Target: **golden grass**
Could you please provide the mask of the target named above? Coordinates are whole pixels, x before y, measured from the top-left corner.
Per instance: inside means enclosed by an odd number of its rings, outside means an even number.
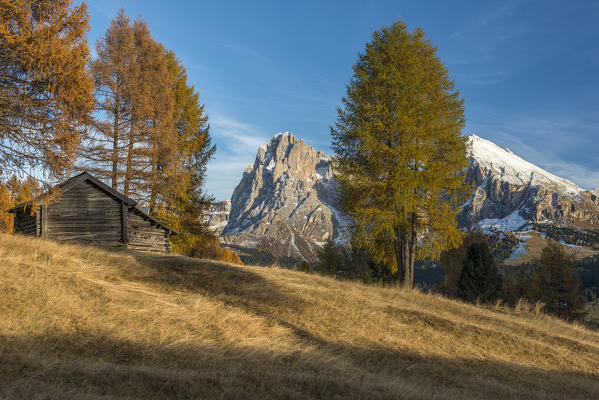
[[[143,254],[126,251],[112,251],[8,235],[0,235],[0,398],[71,398],[94,399],[125,398],[200,398],[213,399],[322,398],[455,399],[468,398],[561,399],[566,398],[599,399],[599,333],[534,312],[520,304],[520,311],[509,310],[500,304],[484,307],[463,304],[443,297],[395,288],[381,288],[276,268],[240,266],[176,256]]]

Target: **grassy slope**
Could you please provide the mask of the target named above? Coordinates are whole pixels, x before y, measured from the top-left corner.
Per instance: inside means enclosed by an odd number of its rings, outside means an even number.
[[[383,289],[280,269],[236,266],[181,257],[109,251],[0,234],[0,398],[247,398],[525,398],[530,399],[599,398],[599,334],[546,316],[470,306],[436,296],[392,288]]]
[[[552,242],[556,242],[554,240],[542,237],[538,232],[531,231],[526,233],[529,237],[526,241],[527,248],[525,253],[514,259],[504,261],[504,265],[520,265],[524,263],[537,261],[540,258],[543,248]],[[599,254],[599,251],[593,249],[588,247],[562,245],[561,246],[567,256],[576,259],[580,259],[598,254]]]

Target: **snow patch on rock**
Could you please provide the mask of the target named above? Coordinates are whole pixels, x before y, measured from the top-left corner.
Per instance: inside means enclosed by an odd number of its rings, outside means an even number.
[[[529,222],[521,216],[518,210],[517,210],[503,218],[490,218],[482,220],[478,223],[479,226],[482,231],[487,234],[495,232],[512,232],[521,230],[527,226]]]

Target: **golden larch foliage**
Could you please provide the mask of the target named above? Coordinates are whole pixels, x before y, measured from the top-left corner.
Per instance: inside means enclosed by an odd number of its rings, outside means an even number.
[[[90,54],[87,44],[88,18],[86,3],[74,6],[72,0],[0,0],[0,68],[2,72],[0,83],[0,172],[4,175],[38,167],[42,167],[48,176],[54,178],[61,177],[68,172],[73,163],[80,143],[81,127],[88,119],[93,106],[92,80],[86,66]]]

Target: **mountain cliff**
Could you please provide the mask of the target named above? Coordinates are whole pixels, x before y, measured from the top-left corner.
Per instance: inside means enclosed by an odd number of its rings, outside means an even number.
[[[320,247],[330,239],[342,244],[346,239],[349,219],[340,209],[337,202],[337,183],[330,158],[289,133],[276,134],[269,143],[259,148],[254,164],[247,167],[238,186],[234,190],[230,203],[223,205],[211,215],[210,226],[220,235],[223,242],[244,247],[260,249],[281,257],[287,256],[315,262]],[[572,182],[554,175],[522,159],[508,149],[504,149],[473,134],[468,138],[470,163],[466,174],[473,187],[473,195],[462,207],[457,221],[462,228],[478,226],[486,232],[521,231],[547,226],[583,230],[599,230],[599,190],[585,191]]]
[[[319,248],[329,239],[341,241],[347,219],[338,210],[336,203],[336,184],[330,159],[290,133],[286,132],[275,135],[269,143],[259,148],[254,164],[247,167],[240,182],[233,192],[228,222],[221,233],[223,242],[267,251],[277,256],[286,256],[312,261],[316,260]]]
[[[508,149],[503,149],[487,140],[472,134],[469,138],[470,165],[466,177],[473,185],[474,189],[472,197],[463,207],[458,220],[462,227],[477,225],[486,231],[516,231],[529,228],[534,224],[550,224],[573,228],[590,229],[599,229],[599,198],[595,191],[585,191],[572,182],[554,175],[522,159]]]

